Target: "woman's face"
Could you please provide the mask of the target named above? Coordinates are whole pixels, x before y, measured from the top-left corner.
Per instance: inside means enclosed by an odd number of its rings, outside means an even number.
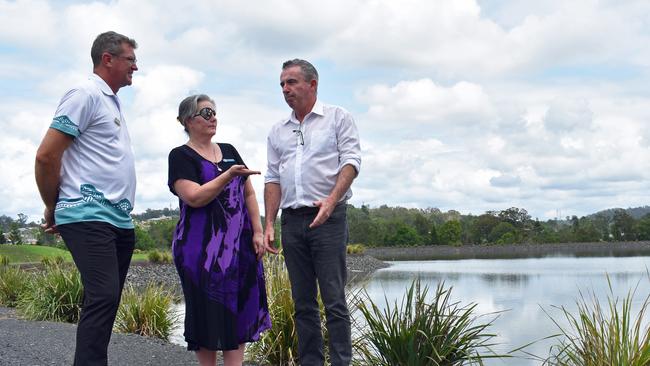
[[[198,103],[197,110],[194,114],[188,121],[188,130],[190,135],[214,135],[216,131],[217,122],[215,106],[209,101],[202,101]]]

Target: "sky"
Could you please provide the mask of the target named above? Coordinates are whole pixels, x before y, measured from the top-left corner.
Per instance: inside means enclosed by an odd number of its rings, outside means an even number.
[[[34,179],[34,156],[64,92],[91,74],[90,45],[98,34],[111,29],[136,39],[139,70],[134,74],[133,85],[119,90],[136,155],[137,189],[134,213],[179,205],[166,186],[168,151],[188,140],[176,118],[179,102],[190,94],[205,93],[215,99],[219,123],[214,141],[233,143],[251,169],[266,171],[266,136],[272,125],[290,114],[278,84],[282,61],[299,57],[311,61],[320,72],[319,100],[344,107],[353,114],[361,137],[362,168],[353,185],[352,205],[376,207],[383,205],[460,211],[467,215],[519,206],[541,220],[572,215],[583,216],[611,207],[636,207],[650,204],[650,54],[650,1],[590,0],[507,1],[503,0],[332,0],[324,2],[294,0],[236,1],[10,1],[0,0],[0,128],[0,214],[15,217],[19,212],[39,220],[43,207]],[[263,176],[253,176],[253,184],[262,205]]]

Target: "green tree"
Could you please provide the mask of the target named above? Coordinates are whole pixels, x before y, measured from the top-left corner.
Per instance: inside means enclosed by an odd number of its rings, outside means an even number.
[[[390,236],[388,240],[392,245],[403,246],[410,246],[417,245],[421,243],[421,238],[413,227],[407,225],[403,223],[398,223],[394,234]]]
[[[440,243],[447,245],[460,245],[461,243],[462,226],[459,220],[451,220],[446,222],[440,227],[439,234]]]
[[[7,242],[7,238],[6,240],[5,234],[1,226],[0,229],[0,244],[6,244]]]
[[[505,236],[503,235],[509,234],[515,238],[517,237],[517,229],[514,225],[509,222],[501,222],[495,226],[490,232],[488,236],[489,242],[496,243]],[[507,240],[511,240],[510,238]]]
[[[487,214],[480,215],[474,222],[470,228],[470,241],[473,243],[480,244],[485,243],[489,241],[489,235],[493,228],[499,224],[500,220],[492,214],[486,213]]]
[[[17,222],[20,228],[26,227],[27,223],[28,216],[22,213],[18,213],[20,214],[17,214],[18,218]]]
[[[521,208],[521,209],[516,207],[512,207],[505,210],[499,212],[498,216],[501,221],[505,221],[510,223],[514,226],[518,228],[522,228],[532,220],[530,216],[525,209]]]
[[[17,222],[13,222],[11,225],[9,236],[9,240],[10,240],[12,244],[18,245],[23,244],[23,241],[22,236],[19,230],[19,227]]]
[[[419,212],[417,212],[414,217],[414,221],[413,225],[415,229],[419,236],[423,237],[427,237],[429,235],[430,227],[430,223],[428,219],[423,215]]]
[[[431,224],[431,226],[429,236],[429,244],[432,245],[436,245],[440,244],[440,241],[438,233],[435,224]]]
[[[135,225],[135,248],[142,250],[148,250],[153,248],[156,246],[155,243],[150,236],[147,231],[138,225]]]
[[[623,209],[619,209],[615,211],[613,216],[612,233],[616,241],[621,241],[625,240],[627,241],[636,240],[635,226],[635,222],[634,218],[630,215]]]
[[[177,219],[169,219],[159,220],[151,222],[150,223],[147,230],[150,237],[154,243],[154,246],[163,249],[171,248],[173,237],[174,232],[176,225]],[[279,238],[280,234],[280,231],[276,229],[276,238]],[[276,224],[277,222],[280,220],[276,220]]]
[[[647,214],[642,218],[637,221],[636,226],[637,239],[640,240],[650,240],[650,214]]]

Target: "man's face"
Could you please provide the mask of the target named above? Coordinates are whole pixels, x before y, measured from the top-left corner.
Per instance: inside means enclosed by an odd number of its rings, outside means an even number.
[[[315,99],[317,81],[313,80],[309,82],[306,81],[300,67],[298,66],[293,66],[283,70],[281,74],[281,80],[280,84],[286,102],[293,110],[305,108]]]
[[[137,63],[133,47],[132,47],[127,43],[122,43],[122,53],[119,55],[112,55],[112,73],[118,87],[128,86],[132,84],[132,77],[134,71],[138,70]]]

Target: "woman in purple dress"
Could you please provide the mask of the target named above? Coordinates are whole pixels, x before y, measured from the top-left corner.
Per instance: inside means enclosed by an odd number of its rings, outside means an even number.
[[[183,126],[190,139],[186,144],[175,148],[169,153],[169,173],[168,184],[171,192],[179,197],[180,218],[175,231],[172,246],[174,260],[182,285],[186,305],[184,334],[189,350],[194,350],[201,365],[216,365],[216,351],[222,350],[225,365],[242,365],[245,343],[259,340],[260,334],[271,326],[267,303],[264,276],[261,258],[267,250],[275,251],[264,246],[258,205],[252,185],[247,176],[260,173],[248,169],[235,148],[230,144],[210,142],[216,131],[217,120],[214,101],[205,95],[193,95],[180,102],[178,120]]]

